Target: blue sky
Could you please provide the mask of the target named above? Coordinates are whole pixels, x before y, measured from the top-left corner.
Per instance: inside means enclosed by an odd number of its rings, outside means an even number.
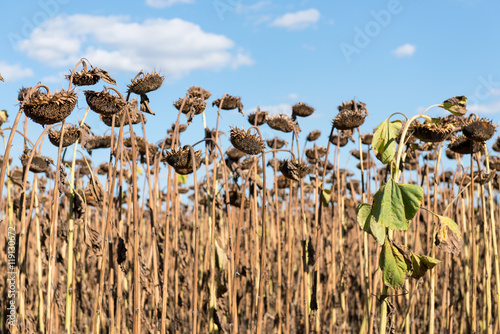
[[[117,88],[123,92],[138,71],[159,71],[166,76],[163,87],[149,95],[156,116],[148,115],[147,134],[149,140],[155,142],[162,138],[178,114],[172,105],[192,85],[202,86],[213,93],[210,102],[226,93],[241,97],[246,115],[258,107],[274,114],[291,112],[291,105],[301,101],[317,108],[311,117],[298,120],[302,130],[301,141],[315,128],[323,133],[317,144],[325,146],[331,123],[340,103],[354,98],[366,103],[370,115],[361,130],[368,132],[395,111],[411,115],[455,95],[466,95],[469,99],[469,110],[496,123],[500,120],[500,20],[500,2],[491,0],[453,0],[415,1],[405,0],[340,2],[336,1],[160,0],[108,2],[100,1],[41,0],[35,1],[10,2],[0,21],[1,37],[0,72],[5,80],[0,86],[0,109],[7,109],[12,119],[17,110],[17,92],[21,87],[43,82],[52,89],[68,87],[64,76],[82,56],[88,58],[93,65],[107,70],[117,81]],[[238,112],[229,111],[222,114],[220,129],[229,135],[229,125],[250,126]],[[180,137],[183,144],[193,143],[202,138],[202,118],[197,115],[188,131]],[[82,116],[86,106],[82,90],[90,88],[79,88],[80,103],[68,120],[75,123]],[[108,128],[99,122],[97,115],[91,114],[87,120],[95,134],[103,134]],[[216,107],[207,108],[207,120],[209,128],[216,128]],[[275,132],[265,125],[261,128],[266,139],[277,135],[290,141],[290,136]],[[43,129],[30,121],[28,125],[29,132],[34,138]],[[442,116],[444,111],[433,108],[429,115]],[[104,84],[100,83],[89,89],[100,90]],[[13,149],[23,149],[20,140]]]

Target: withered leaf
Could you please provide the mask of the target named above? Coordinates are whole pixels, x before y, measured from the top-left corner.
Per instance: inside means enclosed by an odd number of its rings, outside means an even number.
[[[463,242],[458,225],[454,221],[449,218],[437,215],[438,219],[439,219],[438,230],[435,237],[435,244],[441,249],[446,252],[451,253],[455,255],[459,254],[462,248]]]

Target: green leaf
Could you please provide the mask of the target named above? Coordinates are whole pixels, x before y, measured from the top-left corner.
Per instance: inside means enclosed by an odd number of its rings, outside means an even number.
[[[409,224],[406,218],[402,195],[399,187],[391,178],[387,183],[378,190],[374,197],[372,213],[376,221],[380,224],[394,230],[405,230],[408,228]]]
[[[398,186],[401,192],[405,212],[405,216],[407,220],[412,220],[419,208],[423,199],[423,190],[421,187],[414,185],[403,184]]]
[[[369,224],[370,231],[372,235],[379,244],[383,245],[385,241],[386,237],[386,228],[382,225],[378,223],[377,222],[371,214],[370,216],[370,226]]]
[[[142,169],[141,167],[137,166],[136,171],[137,169],[137,174],[140,175],[142,175],[143,174]]]
[[[331,200],[331,190],[329,189],[325,189],[322,191],[321,198],[324,206],[328,206],[328,204]]]
[[[359,223],[361,229],[365,230],[366,232],[370,232],[367,228],[367,220],[371,215],[371,205],[370,205],[366,203],[359,204],[356,210],[357,212],[357,217],[358,225]],[[368,223],[368,227],[369,229],[369,225]]]
[[[383,247],[380,255],[379,266],[383,273],[383,280],[384,284],[389,286],[395,289],[397,289],[403,286],[408,273],[410,270],[408,264],[403,255],[397,248],[393,246],[389,240],[386,240]]]
[[[378,159],[385,164],[389,163],[394,158],[396,151],[396,144],[395,140],[397,136],[397,133],[402,126],[402,122],[398,120],[389,123],[389,117],[377,127],[373,136],[372,146]]]
[[[182,184],[185,184],[187,181],[187,175],[185,175],[177,174],[177,181]]]
[[[364,203],[358,206],[357,211],[357,219],[358,223],[363,230],[372,235],[379,244],[383,245],[385,240],[386,232],[386,228],[380,224],[378,224],[371,213],[371,205]]]
[[[433,268],[439,263],[441,262],[441,261],[431,257],[422,255],[419,255],[412,253],[411,256],[413,267],[413,271],[411,277],[417,279],[418,279],[424,276],[427,271]]]
[[[463,116],[467,112],[466,105],[467,101],[467,97],[463,96],[456,96],[446,100],[441,104],[437,106],[445,109],[451,113],[457,116]]]

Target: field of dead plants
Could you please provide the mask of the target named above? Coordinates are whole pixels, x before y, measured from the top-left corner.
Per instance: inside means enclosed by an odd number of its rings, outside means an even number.
[[[369,105],[355,100],[343,102],[332,113],[332,124],[304,134],[300,127],[316,109],[302,101],[292,106],[292,115],[270,115],[264,110],[245,115],[242,98],[226,94],[215,98],[204,88],[193,86],[172,105],[178,113],[175,123],[168,126],[164,114],[154,113],[147,94],[161,88],[164,77],[156,72],[138,74],[121,92],[111,74],[82,59],[66,77],[68,88],[54,91],[43,85],[19,88],[18,113],[0,113],[4,152],[0,171],[1,217],[0,259],[1,333],[427,333],[498,333],[500,314],[500,278],[498,252],[499,182],[496,170],[500,170],[500,141],[495,137],[496,124],[467,112],[466,96],[444,97],[419,115],[392,114],[374,130],[363,134],[359,129],[369,118]],[[220,114],[236,108],[249,121],[219,130]],[[206,118],[216,118],[217,126],[195,137],[182,135],[193,121],[206,123]],[[158,143],[148,142],[148,122],[164,122],[168,135]],[[94,134],[85,117],[96,112],[110,131]],[[44,125],[42,136],[31,138],[22,119]],[[75,125],[65,122],[76,106],[86,111]],[[24,141],[24,153],[11,150],[14,139]],[[353,167],[348,169],[342,155],[348,153]],[[448,110],[448,117],[435,117],[438,110]],[[263,139],[260,129],[265,127],[272,136]],[[106,85],[102,91],[91,89],[98,83]],[[45,155],[50,144],[57,154]],[[97,151],[107,159],[95,160]]]

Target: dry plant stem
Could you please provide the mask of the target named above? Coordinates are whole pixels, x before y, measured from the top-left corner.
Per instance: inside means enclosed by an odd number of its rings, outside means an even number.
[[[497,309],[496,312],[496,328],[492,328],[493,331],[500,332],[500,321],[497,320],[500,319],[500,271],[498,251],[497,237],[496,232],[496,221],[494,212],[495,206],[494,202],[493,189],[491,182],[488,182],[488,194],[489,192],[488,200],[490,216],[489,218],[490,224],[490,229],[492,236],[493,255],[493,259],[495,271],[495,292]],[[485,146],[486,173],[490,173],[489,155],[486,147]]]
[[[168,269],[169,258],[167,255],[169,246],[168,242],[169,236],[169,225],[172,220],[171,216],[167,215],[165,223],[166,235],[165,233],[164,252],[164,267],[163,290],[162,294],[163,298],[163,303],[161,319],[161,334],[165,334],[168,326],[166,317],[167,313],[167,308],[168,290],[166,284],[169,280],[167,267]],[[177,137],[178,139],[179,121],[187,98],[187,94],[184,98],[179,111],[177,117],[174,129],[174,133],[171,146],[172,148],[176,147]],[[170,192],[171,184],[172,169],[170,165],[168,166],[167,187],[167,199],[166,203],[167,207],[166,209],[168,213],[172,193]],[[175,314],[178,297],[178,270],[174,270],[174,300],[173,305]],[[161,160],[165,145],[165,141],[163,141],[158,157],[155,161],[155,179],[159,174],[159,164]],[[174,229],[174,243],[173,247],[176,255],[174,260],[176,266],[178,261],[177,248],[177,226]],[[176,173],[173,173],[173,177],[175,178]],[[175,222],[176,217],[173,217]]]
[[[216,270],[215,259],[215,224],[216,220],[215,199],[215,195],[217,191],[217,155],[215,155],[213,163],[213,174],[212,195],[214,199],[211,202],[211,210],[210,229],[210,277],[209,288],[210,292],[209,307],[209,333],[213,333],[216,331],[215,318],[215,313],[217,309],[217,301],[215,279]],[[215,145],[217,145],[220,114],[222,106],[227,94],[224,94],[219,105],[217,119],[215,137]]]
[[[194,151],[192,147],[188,145],[191,155],[193,166],[193,171],[194,185],[195,197],[193,213],[195,217],[194,218],[194,222],[193,237],[195,241],[194,244],[194,265],[193,280],[192,303],[192,328],[191,333],[196,334],[197,330],[198,296],[198,275],[199,267],[198,269],[199,255],[197,237],[199,225],[198,224],[198,189],[196,173],[196,159]]]
[[[71,168],[70,182],[69,186],[70,190],[69,202],[68,243],[68,257],[67,262],[68,266],[67,273],[66,304],[65,315],[65,329],[66,333],[70,334],[72,330],[71,312],[73,292],[72,285],[73,287],[73,259],[74,251],[73,253],[74,229],[73,204],[75,193],[74,194],[76,154],[79,141],[78,139],[74,144],[73,156]],[[81,126],[83,125],[90,109],[88,106],[80,125]],[[61,142],[64,140],[61,134]]]
[[[483,285],[485,290],[485,301],[483,304],[483,325],[480,331],[485,332],[492,333],[492,317],[493,311],[492,306],[491,283],[492,265],[491,261],[490,232],[489,225],[485,223],[484,230],[484,237],[483,235],[484,244],[485,258],[483,272],[484,281]],[[486,197],[484,191],[484,184],[478,184],[480,194],[482,214],[482,221],[486,223],[487,219]],[[481,158],[481,152],[478,153],[477,162],[478,168],[481,178],[481,168],[480,164]]]
[[[34,200],[35,208],[35,219],[36,231],[37,263],[37,276],[38,298],[38,310],[39,324],[38,328],[41,333],[45,333],[44,319],[44,315],[42,283],[42,273],[41,249],[40,232],[39,209],[38,197],[35,192]],[[38,182],[38,178],[35,177],[33,184],[33,191],[36,192]]]
[[[3,194],[3,190],[5,175],[8,163],[10,151],[12,146],[12,142],[20,119],[23,112],[23,108],[20,108],[13,123],[9,137],[5,150],[3,161],[0,173],[0,194]]]
[[[95,326],[93,329],[98,334],[100,330],[100,321],[102,313],[102,302],[104,294],[104,285],[107,254],[109,245],[108,239],[108,235],[111,225],[113,199],[112,201],[112,190],[114,187],[116,180],[116,172],[122,156],[122,150],[120,149],[119,153],[115,157],[115,163],[112,170],[110,168],[108,175],[108,180],[111,172],[111,180],[108,189],[109,198],[106,198],[106,193],[105,196],[104,203],[108,205],[106,219],[104,223],[104,233],[103,252],[101,258],[101,264],[99,277],[98,294],[97,302],[95,305],[96,309],[95,316]],[[121,120],[118,143],[116,147],[120,148],[121,144],[123,141],[123,129],[125,117],[125,112]],[[110,161],[112,158],[114,152],[110,152]],[[114,125],[114,117],[113,116],[112,125]],[[114,137],[112,133],[112,139]]]
[[[56,244],[57,240],[56,236],[57,232],[58,219],[59,209],[58,211],[59,201],[59,194],[58,183],[60,174],[60,170],[59,166],[61,163],[61,157],[63,140],[60,140],[60,146],[59,144],[56,173],[54,183],[52,209],[50,232],[50,242],[49,257],[48,272],[47,295],[47,326],[49,326],[48,334],[52,333],[52,323],[51,319],[52,311],[51,305],[52,289],[53,272],[51,272],[55,269],[56,249]],[[66,121],[63,120],[60,135],[62,139],[65,131],[65,125]]]
[[[134,329],[133,333],[137,334],[141,333],[141,305],[140,292],[141,288],[140,279],[140,270],[139,266],[140,262],[139,254],[140,242],[139,236],[140,232],[140,228],[139,209],[137,201],[137,156],[136,141],[131,119],[128,108],[126,108],[129,122],[129,128],[132,144],[132,185],[133,189],[132,196],[133,213],[134,243],[134,270],[133,281],[134,288],[133,292],[134,296]]]
[[[23,172],[22,193],[24,194],[23,199],[18,212],[21,227],[18,240],[19,245],[23,245],[23,238],[26,238],[26,242],[28,241],[26,227],[26,216],[24,212],[26,195],[27,178],[29,173],[29,169],[33,157],[35,153],[35,149],[42,140],[48,129],[40,135],[29,157]],[[25,298],[24,294],[25,290],[24,285],[26,281],[26,254],[28,250],[27,244],[25,248],[19,247],[18,253],[19,275],[20,278],[18,283],[22,289],[18,289],[19,293],[19,321],[22,325],[21,330],[24,331],[25,307]],[[13,217],[9,217],[9,226],[15,227]],[[26,142],[27,135],[21,134]],[[8,192],[10,196],[10,190],[8,187]],[[9,167],[7,162],[7,172]],[[31,210],[29,216],[31,218]],[[8,203],[11,203],[10,199]]]
[[[475,190],[473,170],[474,156],[475,155],[471,154],[470,161],[471,186],[470,189],[470,218],[472,230],[472,241],[471,245],[472,249],[472,260],[473,264],[472,283],[472,305],[471,309],[472,315],[471,323],[472,327],[472,332],[475,333],[477,332],[477,287],[478,267],[476,242],[476,228],[475,221],[474,202]]]
[[[364,316],[361,328],[359,333],[367,333],[367,326],[369,325],[370,303],[371,299],[370,288],[369,276],[370,268],[370,264],[368,242],[368,234],[363,232],[363,261],[364,265],[362,268],[362,272],[364,280],[365,290],[365,296],[366,300],[365,307]],[[361,178],[362,190],[362,204],[367,202],[366,195],[364,187],[364,180],[363,157],[363,153],[362,146],[361,135],[359,127],[357,127],[358,133],[358,140],[360,155]]]
[[[258,297],[258,301],[257,326],[256,333],[260,334],[262,330],[262,326],[264,310],[264,299],[263,295],[264,289],[264,279],[267,254],[266,244],[267,224],[266,214],[267,206],[267,199],[266,172],[266,168],[265,155],[263,152],[262,155],[263,186],[261,218],[262,222],[261,250],[260,267],[259,288]],[[255,128],[258,133],[262,141],[262,136],[259,129],[256,126]]]
[[[430,283],[429,306],[429,334],[434,334],[435,318],[435,297],[436,281],[437,271],[433,269],[430,273]],[[437,187],[439,183],[439,165],[441,160],[441,156],[443,144],[442,141],[439,146],[434,175],[435,175],[435,179],[433,185],[433,192],[435,195],[433,199],[433,212],[437,212],[438,197],[437,195],[439,191]],[[431,247],[430,254],[431,252],[431,257],[435,258],[435,251],[434,242],[431,242]],[[431,238],[434,236],[434,228],[432,231]]]

